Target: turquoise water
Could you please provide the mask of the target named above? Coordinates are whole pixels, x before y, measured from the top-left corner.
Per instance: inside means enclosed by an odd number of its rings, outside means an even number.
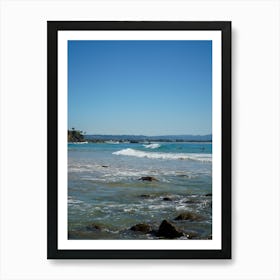
[[[212,143],[146,143],[138,144],[110,142],[106,143],[68,144],[68,227],[70,239],[159,239],[154,233],[145,234],[129,230],[133,226],[140,223],[148,224],[156,232],[161,222],[165,219],[170,221],[183,232],[192,232],[196,239],[207,239],[211,237],[212,231],[212,175]],[[197,220],[187,220],[179,221],[175,220],[178,214],[189,212],[200,215],[201,219]],[[155,181],[143,181],[138,179],[147,176],[154,177]]]

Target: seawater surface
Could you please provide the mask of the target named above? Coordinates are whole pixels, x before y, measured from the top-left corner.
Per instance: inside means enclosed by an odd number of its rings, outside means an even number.
[[[185,234],[180,239],[210,239],[212,234],[212,143],[167,142],[149,143],[120,143],[110,141],[106,143],[68,144],[68,239],[159,239],[156,233],[162,221],[168,220]],[[147,233],[129,230],[133,225],[145,223],[153,229]],[[193,213],[196,218],[184,220],[175,220],[177,216],[186,212]],[[144,181],[140,179],[148,176],[153,177],[155,181]]]

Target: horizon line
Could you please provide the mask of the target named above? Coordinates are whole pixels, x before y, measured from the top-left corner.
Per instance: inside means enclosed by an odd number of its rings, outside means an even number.
[[[91,133],[86,133],[86,135],[94,135],[111,136],[146,136],[150,137],[159,136],[209,136],[211,135],[212,137],[212,133],[204,134],[161,134],[163,135],[158,134],[154,135],[140,134],[110,134],[94,133],[95,134]]]

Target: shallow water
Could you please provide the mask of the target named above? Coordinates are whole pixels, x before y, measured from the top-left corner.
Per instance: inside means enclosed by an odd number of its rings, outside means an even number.
[[[70,239],[159,239],[154,233],[145,234],[129,230],[133,226],[140,223],[146,223],[156,232],[162,220],[166,219],[170,221],[185,233],[193,233],[193,238],[202,239],[210,238],[212,231],[212,196],[208,195],[212,193],[212,143],[151,143],[141,144],[119,143],[90,143],[80,145],[68,144],[68,227]],[[203,218],[199,220],[174,221],[179,214],[187,211],[201,215]],[[158,181],[143,181],[138,179],[145,176],[153,176]]]

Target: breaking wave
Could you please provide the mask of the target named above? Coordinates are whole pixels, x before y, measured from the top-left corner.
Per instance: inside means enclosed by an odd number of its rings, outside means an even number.
[[[112,153],[115,155],[131,156],[136,157],[143,158],[158,159],[179,160],[189,160],[205,162],[212,162],[212,155],[210,154],[202,154],[182,153],[168,153],[150,152],[146,152],[133,149],[129,148],[125,149],[123,149]]]
[[[161,145],[157,143],[154,143],[150,144],[144,144],[143,146],[146,148],[155,149],[160,147]]]

